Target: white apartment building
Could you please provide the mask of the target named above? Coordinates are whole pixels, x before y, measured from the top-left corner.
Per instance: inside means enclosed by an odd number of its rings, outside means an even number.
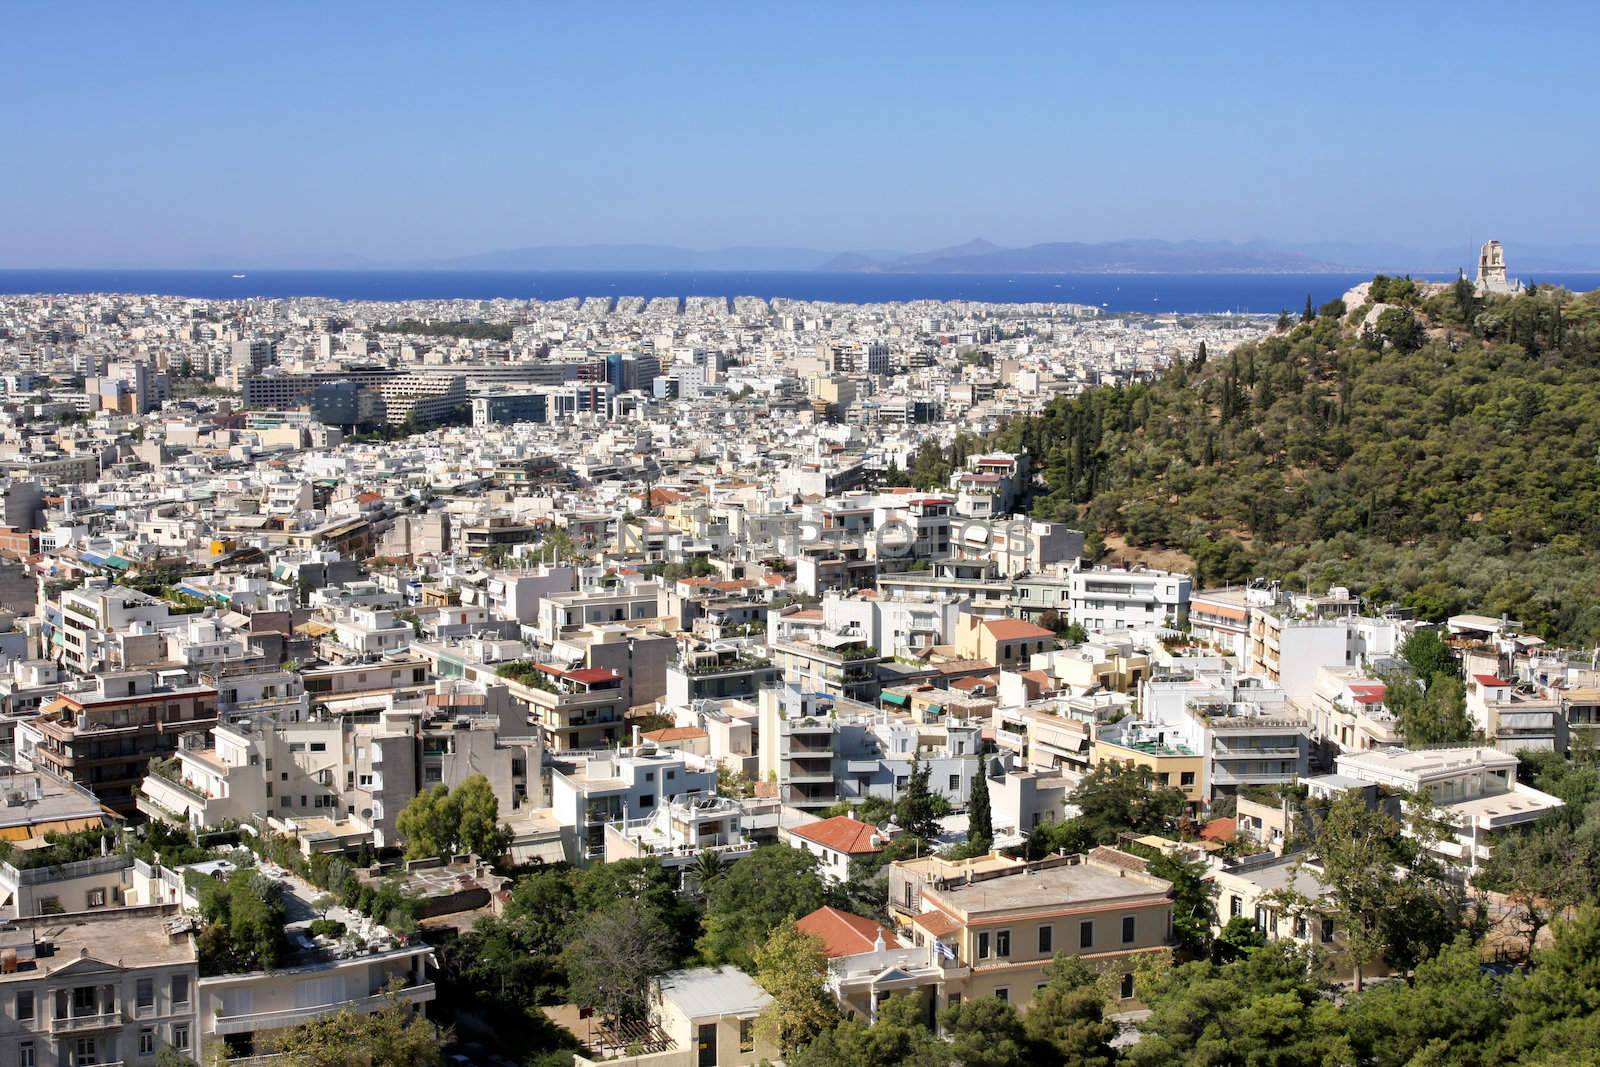
[[[1353,782],[1386,787],[1400,793],[1427,792],[1443,817],[1455,824],[1455,837],[1439,845],[1440,856],[1472,873],[1488,858],[1496,836],[1506,830],[1531,824],[1549,812],[1563,806],[1561,799],[1515,781],[1519,760],[1513,755],[1485,745],[1412,751],[1402,748],[1387,748],[1339,755],[1330,789]],[[1324,791],[1316,779],[1312,779],[1314,791]]]
[[[715,794],[717,773],[698,758],[682,753],[646,745],[605,755],[581,756],[556,762],[551,769],[551,806],[561,825],[569,859],[582,864],[605,857],[607,825],[653,818],[657,810],[672,798],[684,794]]]
[[[1075,569],[1068,574],[1068,615],[1070,620],[1090,631],[1137,629],[1182,626],[1188,617],[1191,581],[1188,575],[1139,569],[1131,570],[1097,567],[1090,569]]]

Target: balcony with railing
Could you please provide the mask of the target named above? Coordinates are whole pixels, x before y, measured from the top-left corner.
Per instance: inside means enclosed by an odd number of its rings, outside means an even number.
[[[435,999],[436,987],[432,982],[421,982],[390,992],[380,992],[365,997],[313,1006],[255,1012],[244,1012],[233,1014],[218,1013],[214,1018],[213,1032],[220,1035],[234,1035],[261,1031],[276,1030],[298,1025],[337,1013],[347,1008],[359,1014],[371,1014],[381,1011],[391,1003],[391,997],[401,1005],[425,1004]]]

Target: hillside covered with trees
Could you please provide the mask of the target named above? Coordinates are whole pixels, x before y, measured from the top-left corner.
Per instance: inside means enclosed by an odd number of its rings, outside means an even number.
[[[1378,277],[1371,288],[1379,304],[1347,309],[1341,300],[1280,321],[1273,334],[1220,357],[1201,350],[1171,365],[1153,382],[1093,389],[1002,428],[990,445],[1028,453],[1039,480],[1031,511],[1038,518],[1070,522],[1138,549],[1176,549],[1191,557],[1198,587],[1258,577],[1276,578],[1293,587],[1346,584],[1378,605],[1399,602],[1431,621],[1462,611],[1509,615],[1547,637],[1588,644],[1600,637],[1600,348],[1600,292],[1579,295],[1546,286],[1512,297],[1478,298],[1466,281],[1429,296],[1410,280]]]

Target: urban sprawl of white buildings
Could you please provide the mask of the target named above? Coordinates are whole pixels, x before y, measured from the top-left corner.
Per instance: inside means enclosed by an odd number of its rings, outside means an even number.
[[[899,832],[838,812],[871,799],[897,800],[918,767],[950,804],[949,841],[962,842],[975,780],[988,789],[997,850],[1072,814],[1071,790],[1099,764],[1134,764],[1181,793],[1196,820],[1227,803],[1258,855],[1214,867],[1220,922],[1244,913],[1277,935],[1336,945],[1337,929],[1274,913],[1273,896],[1292,880],[1315,899],[1316,869],[1297,862],[1277,786],[1388,797],[1427,790],[1452,824],[1448,861],[1474,871],[1503,829],[1532,821],[1561,801],[1517,783],[1515,751],[1562,750],[1600,723],[1600,671],[1497,619],[1460,615],[1441,629],[1461,661],[1478,745],[1412,751],[1403,746],[1384,680],[1416,623],[1336,588],[1293,595],[1269,583],[1197,590],[1187,575],[1084,560],[1084,532],[1025,516],[1032,475],[1025,455],[972,450],[936,484],[907,484],[923,445],[978,435],[1097,384],[1139,380],[1202,345],[1219,353],[1271,326],[1259,317],[1111,317],[1084,306],[920,303],[858,306],[741,299],[343,302],[116,296],[0,297],[0,791],[0,837],[12,843],[0,886],[0,1064],[142,1063],[168,1045],[187,1056],[246,1055],[263,1034],[338,1010],[434,999],[427,940],[351,913],[341,941],[311,932],[318,890],[282,867],[262,868],[300,902],[285,967],[204,974],[195,945],[196,868],[117,852],[35,865],[46,836],[126,821],[284,837],[304,856],[384,854],[405,844],[399,815],[420,792],[482,775],[493,789],[514,861],[587,865],[652,855],[684,879],[709,850],[727,865],[770,841],[812,851],[828,879]],[[1105,848],[1077,858],[925,857],[892,865],[890,927],[826,908],[800,921],[828,947],[830,988],[844,1008],[870,1018],[889,989],[935,988],[944,1002],[1000,994],[1024,1011],[1056,951],[1075,951],[1123,973],[1122,997],[1134,999],[1134,961],[1172,944],[1170,888],[1126,852]],[[700,970],[663,981],[662,1024],[688,1053],[705,1026],[732,1026],[717,1063],[754,1064],[762,1054],[739,1027],[763,997],[735,972]],[[370,871],[400,877],[441,912],[495,906],[504,881],[475,856]],[[234,860],[211,859],[197,873],[221,878]]]

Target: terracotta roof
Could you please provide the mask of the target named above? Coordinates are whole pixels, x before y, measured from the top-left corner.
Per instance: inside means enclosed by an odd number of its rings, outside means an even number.
[[[981,688],[992,688],[997,685],[997,679],[992,677],[967,677],[954,680],[950,683],[950,689],[955,690],[969,691]]]
[[[570,671],[562,672],[563,676],[578,683],[587,685],[619,679],[621,675],[617,672],[608,668],[583,668]]]
[[[1492,674],[1475,674],[1473,677],[1481,686],[1493,688],[1497,688],[1510,687],[1513,683],[1508,680],[1501,679]]]
[[[872,839],[879,833],[875,825],[843,815],[792,828],[788,831],[791,835],[810,841],[837,852],[848,854],[863,854],[881,851],[881,845],[874,844]]]
[[[1200,830],[1199,835],[1202,839],[1211,841],[1226,842],[1234,840],[1237,833],[1237,820],[1233,818],[1218,818],[1210,821]]]
[[[690,740],[697,740],[708,736],[705,730],[695,727],[670,727],[646,732],[641,735],[642,739],[660,743]]]
[[[998,640],[1009,640],[1029,638],[1048,638],[1053,636],[1053,632],[1047,629],[1023,620],[1011,619],[995,619],[985,621],[984,625],[992,636]]]
[[[873,951],[877,937],[881,935],[886,947],[896,947],[899,941],[893,931],[875,921],[828,906],[824,906],[795,921],[796,930],[818,937],[830,959]]]
[[[943,912],[936,910],[931,910],[917,915],[913,921],[927,932],[937,938],[943,937],[959,929],[959,923]]]

